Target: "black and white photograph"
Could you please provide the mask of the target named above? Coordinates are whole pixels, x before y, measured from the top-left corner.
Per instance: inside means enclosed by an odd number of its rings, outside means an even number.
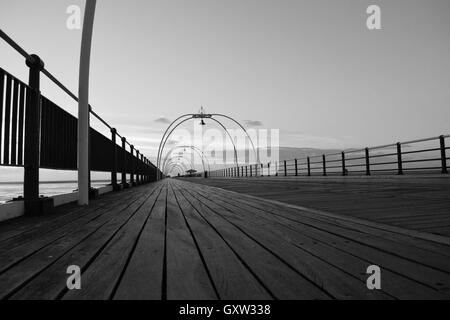
[[[450,0],[0,0],[0,300],[141,300],[178,319],[276,318],[282,309],[318,300],[450,300]]]

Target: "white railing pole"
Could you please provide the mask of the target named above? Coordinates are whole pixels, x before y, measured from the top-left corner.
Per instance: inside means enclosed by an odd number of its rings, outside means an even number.
[[[91,45],[93,26],[95,12],[96,0],[86,0],[86,4],[83,25],[80,58],[79,81],[79,96],[78,119],[78,143],[77,147],[78,167],[78,205],[89,205],[89,73],[90,61]]]

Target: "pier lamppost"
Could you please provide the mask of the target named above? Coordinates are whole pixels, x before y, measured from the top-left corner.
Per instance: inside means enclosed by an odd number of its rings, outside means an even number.
[[[77,148],[78,178],[78,205],[89,205],[89,117],[89,79],[90,59],[92,35],[95,11],[96,4],[96,0],[86,0],[85,11],[84,15],[82,35],[80,55],[79,80],[78,124],[78,141]]]
[[[208,114],[204,112],[203,107],[201,107],[199,113],[193,114],[184,114],[176,119],[168,126],[163,135],[158,149],[157,160],[157,167],[160,168],[162,154],[164,150],[165,145],[168,139],[175,129],[181,125],[189,120],[196,119],[201,119],[200,125],[205,125],[205,119],[210,119],[219,124],[229,137],[233,145],[234,151],[235,165],[238,166],[238,162],[237,151],[235,144],[229,132],[226,128],[222,123],[222,122],[216,119],[218,117],[226,118],[232,121],[238,125],[243,131],[246,135],[250,142],[252,146],[256,162],[258,162],[258,156],[255,147],[251,138],[247,131],[238,121],[231,117],[223,114],[218,113]],[[162,178],[161,174],[158,174],[158,179]]]

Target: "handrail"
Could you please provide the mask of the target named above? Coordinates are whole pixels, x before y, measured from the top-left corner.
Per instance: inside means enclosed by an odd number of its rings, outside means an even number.
[[[278,175],[278,171],[284,171],[285,176],[290,175],[294,170],[297,177],[299,170],[305,171],[305,166],[309,177],[312,172],[321,172],[325,177],[327,174],[327,169],[341,169],[341,174],[345,176],[349,172],[346,168],[359,167],[365,167],[365,170],[353,171],[351,172],[364,172],[369,176],[371,171],[396,171],[400,176],[404,171],[413,170],[432,170],[430,169],[439,170],[444,174],[448,172],[447,159],[446,150],[450,149],[445,143],[445,139],[450,137],[449,134],[432,137],[412,140],[404,142],[400,142],[361,149],[345,150],[335,153],[309,156],[302,158],[283,160],[276,164],[275,175]],[[402,151],[402,146],[431,141],[436,141],[437,139],[439,146],[424,148],[417,150]],[[211,172],[211,176],[219,176],[223,177],[234,176],[238,176],[234,171],[227,168],[216,170]],[[403,164],[414,163],[426,163],[431,161],[440,162],[439,166],[433,167],[412,167],[403,168]],[[403,159],[403,156],[430,152],[440,152],[439,156],[431,157],[422,157],[418,159]],[[241,167],[261,166],[261,170],[265,169],[270,170],[272,161],[266,164],[251,164]],[[397,150],[387,153],[371,153],[371,151],[394,147]],[[391,161],[374,162],[369,160],[384,157],[396,157],[396,159]],[[380,169],[371,170],[371,166],[379,166],[381,165],[396,165],[396,168]],[[348,158],[344,156],[350,154],[363,151],[365,155]],[[341,159],[331,158],[329,157],[341,155]],[[322,157],[321,161],[315,160]],[[340,166],[335,164],[341,162]],[[295,163],[287,163],[295,161]],[[331,172],[336,174],[336,171]],[[304,160],[307,160],[305,164]]]
[[[14,49],[26,59],[30,59],[31,55],[16,42],[10,37],[0,28],[0,37]],[[53,75],[44,67],[41,71],[50,80],[68,95],[75,101],[77,102],[79,101],[78,97],[65,86]],[[111,129],[114,128],[109,124],[94,111],[91,105],[89,105],[90,113],[108,128]],[[117,135],[118,137],[123,138],[118,132]],[[127,145],[131,146],[130,142],[126,141]]]

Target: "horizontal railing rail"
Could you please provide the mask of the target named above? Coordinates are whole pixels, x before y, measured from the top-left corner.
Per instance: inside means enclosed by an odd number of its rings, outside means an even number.
[[[26,64],[30,70],[29,84],[24,83],[2,68],[0,68],[0,152],[0,166],[16,166],[25,168],[24,189],[24,202],[35,202],[39,200],[39,168],[62,170],[77,170],[77,134],[78,119],[41,94],[40,89],[40,72],[46,76],[63,91],[78,103],[78,97],[73,93],[45,68],[43,63],[37,55],[31,55],[14,41],[4,32],[0,29],[0,37],[26,59]],[[95,112],[89,104],[90,113],[111,131],[110,139],[91,127],[89,134],[89,163],[90,171],[111,172],[111,182],[115,190],[128,186],[127,174],[132,185],[156,180],[158,169],[133,145],[112,126]],[[117,173],[121,173],[121,184],[117,180]]]
[[[222,169],[213,171],[207,174],[211,177],[250,177],[273,176],[310,176],[319,175],[323,176],[334,175],[339,175],[343,176],[352,175],[393,174],[403,175],[408,172],[438,173],[447,174],[448,170],[447,162],[448,158],[447,153],[448,148],[446,140],[450,135],[439,136],[358,149],[350,149],[335,153],[309,156],[295,159],[283,160],[278,163],[256,164]]]

